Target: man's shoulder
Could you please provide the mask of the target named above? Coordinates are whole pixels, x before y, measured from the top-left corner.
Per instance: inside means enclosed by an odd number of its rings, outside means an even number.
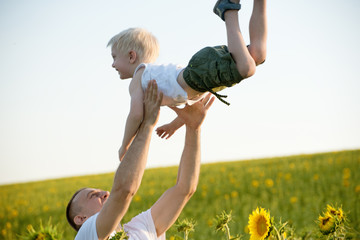
[[[157,238],[157,234],[155,224],[152,217],[151,210],[152,209],[148,209],[148,210],[143,212],[132,218],[130,222],[124,224],[124,230],[127,232],[131,239],[137,240],[141,240],[145,239],[150,240],[165,240],[165,233],[158,237]]]
[[[75,240],[98,240],[98,238],[96,228],[96,221],[98,214],[98,213],[86,220],[80,228],[75,238]]]

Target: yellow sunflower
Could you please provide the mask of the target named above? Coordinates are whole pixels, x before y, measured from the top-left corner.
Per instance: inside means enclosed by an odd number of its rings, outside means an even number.
[[[319,216],[319,222],[320,220],[319,227],[321,232],[325,235],[327,235],[335,231],[335,226],[336,226],[334,217],[328,212],[326,212],[324,216]]]
[[[249,224],[250,240],[264,240],[269,234],[271,225],[270,218],[270,213],[268,213],[265,209],[261,208],[258,208],[252,212],[249,217]]]
[[[337,218],[339,222],[343,222],[344,218],[344,214],[342,208],[339,208],[337,209],[330,205],[327,205],[327,212],[334,217],[338,217]]]

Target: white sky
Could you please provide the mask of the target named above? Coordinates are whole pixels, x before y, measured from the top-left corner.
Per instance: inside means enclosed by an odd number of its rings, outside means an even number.
[[[211,12],[215,1],[197,0],[170,1],[160,0],[117,1],[69,0],[54,1],[40,0],[27,1],[0,0],[0,184],[114,171],[118,165],[117,152],[121,142],[129,106],[128,80],[122,81],[111,67],[112,60],[106,44],[113,35],[129,27],[144,27],[156,35],[162,47],[158,63],[172,62],[185,65],[193,54],[204,46],[226,44],[225,24]],[[203,162],[245,159],[360,148],[360,67],[358,63],[360,52],[360,1],[354,0],[341,1],[327,0],[286,1],[272,0],[268,2],[268,55],[266,63],[258,68],[255,76],[230,89],[221,92],[229,96],[230,108],[218,101],[213,105],[203,126],[202,149]],[[161,140],[154,134],[150,150],[148,167],[177,165],[180,157],[184,139],[183,128],[169,140]],[[243,0],[240,13],[241,29],[248,43],[248,24],[253,2]],[[167,123],[176,115],[169,109],[162,108],[159,124]]]

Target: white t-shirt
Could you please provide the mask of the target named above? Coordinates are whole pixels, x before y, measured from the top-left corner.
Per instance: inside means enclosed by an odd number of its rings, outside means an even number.
[[[129,237],[129,240],[166,240],[165,233],[158,237],[156,231],[154,223],[151,214],[151,209],[150,209],[136,216],[128,223],[124,225],[124,229]],[[96,229],[96,220],[99,213],[97,213],[85,221],[79,230],[74,240],[98,240],[98,237]],[[113,232],[111,236],[112,236],[117,232]]]
[[[141,82],[142,89],[145,91],[148,85],[149,81],[155,79],[157,83],[158,88],[163,94],[163,100],[161,104],[162,106],[166,105],[167,106],[177,106],[182,105],[187,103],[187,104],[191,105],[197,101],[189,100],[186,91],[181,87],[177,81],[178,76],[184,68],[179,65],[172,64],[162,65],[148,64],[142,63],[135,70],[134,74],[142,67],[146,67],[142,75]]]

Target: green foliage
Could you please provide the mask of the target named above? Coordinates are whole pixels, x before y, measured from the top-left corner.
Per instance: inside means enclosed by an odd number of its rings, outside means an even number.
[[[230,210],[230,213],[226,213],[226,211],[223,211],[222,213],[216,216],[216,223],[215,230],[217,231],[221,231],[226,233],[228,229],[228,224],[231,220],[232,219],[231,212]]]
[[[216,222],[215,229],[218,233],[218,231],[224,232],[227,239],[228,240],[236,240],[240,239],[240,236],[233,237],[230,233],[230,229],[229,224],[232,219],[232,212],[228,213],[225,211],[222,212],[222,213],[216,216]]]
[[[51,223],[51,219],[50,218],[48,222],[44,227],[41,221],[40,222],[39,230],[35,230],[33,226],[32,225],[28,225],[27,228],[28,233],[20,237],[21,239],[26,240],[61,240],[62,238],[62,234],[61,232],[57,230],[57,227],[52,225]]]
[[[178,232],[183,232],[184,234],[184,240],[187,240],[189,236],[189,233],[195,231],[195,229],[196,221],[192,219],[184,219],[182,220],[178,220],[178,223],[174,226],[176,226]]]
[[[191,218],[197,220],[196,231],[191,234],[192,239],[200,240],[217,239],[217,235],[214,231],[215,223],[214,216],[223,211],[232,212],[231,231],[247,236],[247,224],[249,213],[258,206],[270,209],[273,216],[286,220],[287,224],[285,228],[290,227],[294,230],[288,230],[287,237],[292,231],[305,240],[312,229],[308,226],[318,227],[316,221],[327,204],[334,205],[338,204],[350,211],[346,214],[349,225],[356,233],[360,232],[360,164],[360,150],[349,151],[271,158],[247,161],[227,162],[202,165],[198,188],[196,192],[181,214],[180,219]],[[113,182],[113,173],[89,176],[69,178],[22,184],[4,185],[0,187],[0,239],[6,240],[15,239],[27,233],[27,226],[42,221],[46,222],[51,216],[53,222],[57,222],[57,229],[63,231],[63,239],[67,240],[74,239],[75,231],[68,225],[65,215],[65,208],[73,193],[83,187],[91,187],[110,190]],[[129,222],[132,217],[149,208],[162,194],[166,190],[176,184],[177,167],[146,169],[141,187],[135,196],[123,223]],[[167,238],[173,240],[177,230],[175,226],[168,230]],[[354,234],[354,239],[360,239],[360,234]]]
[[[126,240],[130,238],[128,237],[126,232],[122,229],[123,230],[118,231],[114,236],[109,239],[110,240]]]

